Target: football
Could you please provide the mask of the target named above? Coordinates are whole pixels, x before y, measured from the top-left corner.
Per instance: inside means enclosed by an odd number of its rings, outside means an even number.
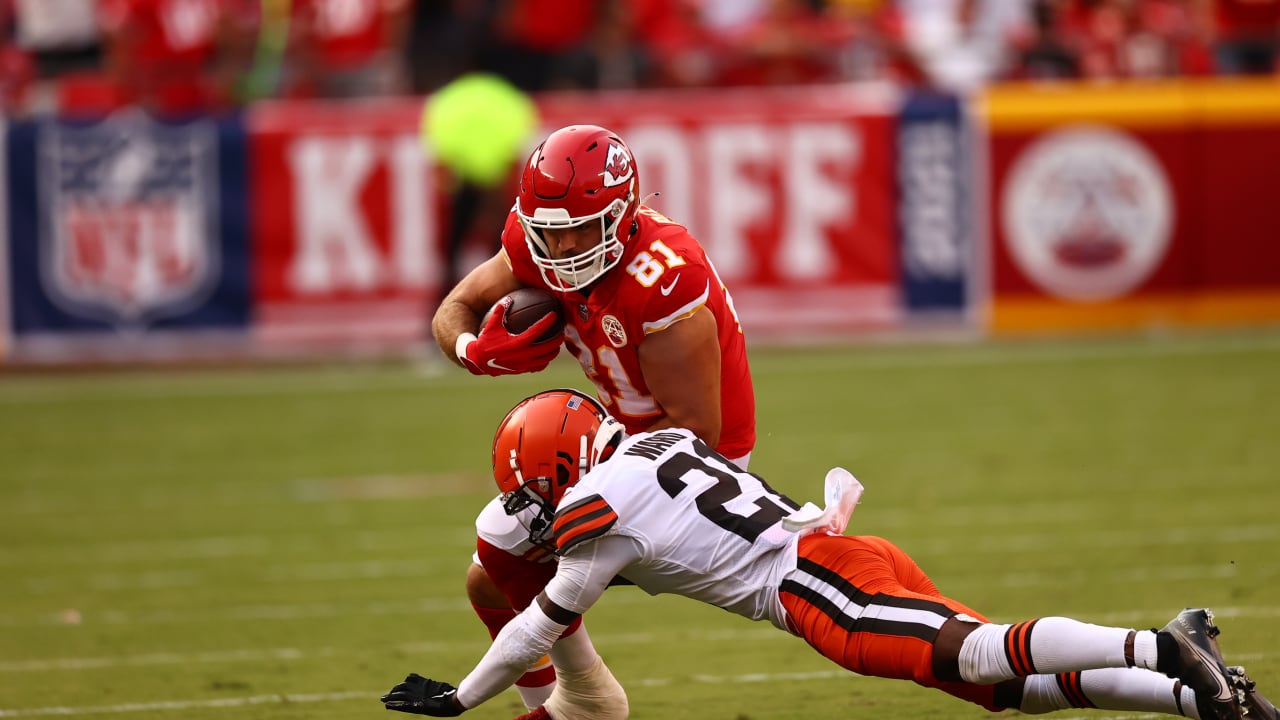
[[[565,325],[565,316],[558,296],[547,290],[533,287],[526,287],[515,290],[507,296],[512,300],[503,318],[503,326],[511,333],[518,334],[527,330],[547,314],[555,314],[556,320],[550,329],[534,342],[545,342],[559,337]],[[487,313],[480,327],[486,326],[490,314],[501,305],[502,299]]]

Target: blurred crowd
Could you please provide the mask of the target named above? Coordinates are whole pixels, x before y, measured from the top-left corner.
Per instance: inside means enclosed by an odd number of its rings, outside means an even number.
[[[1109,79],[1248,74],[1277,75],[1280,40],[1280,0],[0,0],[0,110],[9,115],[32,113],[98,114],[132,103],[167,114],[223,112],[261,98],[341,98],[428,94],[466,71],[483,70],[503,76],[523,90],[736,86],[883,80],[964,93],[1001,79]]]

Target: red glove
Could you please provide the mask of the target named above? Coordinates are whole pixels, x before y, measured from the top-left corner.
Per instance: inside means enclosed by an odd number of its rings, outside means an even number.
[[[455,349],[457,357],[472,374],[496,376],[537,372],[545,369],[558,354],[562,345],[560,336],[538,343],[533,342],[556,323],[556,316],[549,313],[520,334],[513,334],[503,326],[506,306],[490,313],[485,325],[477,336],[465,332],[459,336]]]

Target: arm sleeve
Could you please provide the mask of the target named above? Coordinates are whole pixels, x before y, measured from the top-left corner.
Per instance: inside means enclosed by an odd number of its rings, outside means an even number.
[[[463,706],[470,709],[490,699],[511,685],[537,660],[548,651],[567,626],[555,622],[544,613],[536,601],[504,626],[476,667],[459,683],[457,697]]]
[[[547,585],[544,591],[549,599],[557,605],[572,612],[580,614],[596,602],[613,579],[626,567],[641,559],[642,551],[638,542],[630,537],[618,535],[607,535],[593,541],[580,544],[560,560],[556,575]]]
[[[538,602],[532,602],[526,609],[504,627],[479,663],[458,686],[458,699],[468,710],[490,699],[514,683],[534,662],[547,653],[568,626],[549,618]],[[581,614],[599,598],[610,581],[620,570],[641,557],[638,542],[622,536],[608,536],[581,545],[561,560],[557,571],[544,592],[553,603],[575,614]]]

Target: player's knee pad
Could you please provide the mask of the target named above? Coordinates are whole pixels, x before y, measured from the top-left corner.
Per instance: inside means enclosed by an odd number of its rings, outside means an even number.
[[[625,720],[629,714],[629,704],[624,690],[611,673],[601,658],[597,658],[595,663],[586,670],[578,672],[559,671],[555,690],[544,704],[555,720]]]

